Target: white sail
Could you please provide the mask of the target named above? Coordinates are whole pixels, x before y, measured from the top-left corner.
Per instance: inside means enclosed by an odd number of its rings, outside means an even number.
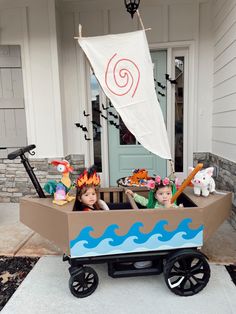
[[[93,37],[79,37],[78,42],[87,56],[98,80],[105,93],[112,103],[124,122],[126,126],[141,144],[149,151],[165,159],[171,159],[170,149],[165,125],[161,109],[156,95],[153,74],[153,67],[146,37],[145,31],[138,31],[134,32],[114,35],[109,35]]]

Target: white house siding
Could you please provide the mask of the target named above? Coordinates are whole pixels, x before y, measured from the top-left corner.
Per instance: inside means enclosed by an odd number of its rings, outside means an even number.
[[[236,0],[227,0],[225,1],[219,0],[214,2],[214,23],[213,27],[214,37],[214,58],[213,107],[212,136],[212,153],[232,161],[236,163]]]
[[[198,51],[198,55],[197,59],[198,61],[197,74],[198,78],[197,82],[196,117],[196,137],[194,137],[196,144],[194,152],[211,152],[212,147],[211,143],[212,135],[212,100],[213,94],[212,90],[213,80],[212,74],[213,68],[212,27],[212,16],[211,7],[209,1],[204,3],[200,3],[199,8],[199,30]]]
[[[37,157],[52,157],[70,154],[84,154],[88,156],[88,149],[80,130],[73,125],[81,119],[83,110],[87,108],[88,101],[86,92],[88,87],[85,77],[85,67],[84,60],[80,58],[81,51],[73,36],[78,34],[78,23],[83,24],[83,35],[87,36],[130,31],[140,28],[136,15],[133,21],[125,10],[123,0],[100,0],[56,1],[58,8],[56,14],[53,0],[0,0],[0,25],[1,31],[0,44],[20,44],[22,48],[22,58],[28,142],[37,144]],[[212,82],[210,77],[212,62],[212,57],[210,48],[209,1],[205,0],[141,0],[140,10],[143,21],[146,27],[151,27],[152,31],[146,33],[150,44],[163,44],[185,42],[194,42],[194,53],[192,61],[192,76],[189,80],[194,92],[188,105],[190,125],[188,135],[188,147],[191,147],[191,151],[211,151],[211,92]],[[57,38],[56,36],[55,14],[57,18]],[[59,54],[56,45],[60,44]],[[58,53],[60,67],[58,67]]]
[[[177,47],[179,42],[192,42],[194,49],[190,66],[193,74],[189,79],[189,84],[192,89],[188,105],[188,119],[189,123],[187,145],[190,150],[188,161],[192,161],[192,152],[203,151],[210,151],[212,142],[211,124],[212,110],[212,83],[213,61],[211,14],[210,1],[190,0],[145,0],[140,3],[140,11],[145,27],[152,27],[151,31],[147,32],[147,37],[150,45],[157,44],[168,47],[168,43],[176,43]],[[82,114],[87,104],[85,75],[83,62],[81,63],[79,56],[81,52],[73,36],[78,34],[78,23],[82,24],[82,36],[93,36],[111,33],[120,33],[135,30],[140,28],[136,14],[133,21],[125,10],[123,0],[80,0],[76,1],[57,1],[59,16],[59,26],[62,31],[61,37],[62,47],[62,68],[64,88],[63,117],[67,135],[65,142],[65,153],[87,153],[86,146],[81,129],[75,128],[74,123],[78,121],[86,125],[86,120]]]
[[[60,92],[58,68],[56,30],[54,0],[0,0],[0,28],[1,32],[0,41],[0,45],[21,45],[21,51],[24,89],[28,144],[35,143],[37,146],[37,157],[52,157],[64,155],[62,137],[61,112]]]

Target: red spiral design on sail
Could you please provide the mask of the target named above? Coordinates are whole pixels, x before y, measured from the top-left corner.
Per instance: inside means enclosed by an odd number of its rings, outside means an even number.
[[[118,96],[123,96],[129,93],[131,93],[132,98],[134,96],[137,90],[139,84],[140,78],[140,72],[138,66],[131,60],[127,58],[122,58],[116,61],[115,58],[118,55],[115,53],[108,62],[107,67],[105,73],[105,81],[106,85],[110,92]],[[108,74],[112,71],[113,75],[108,77]]]

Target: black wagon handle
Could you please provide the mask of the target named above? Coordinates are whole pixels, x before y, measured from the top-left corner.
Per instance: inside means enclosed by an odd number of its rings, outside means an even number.
[[[20,157],[25,169],[31,180],[31,181],[35,188],[39,197],[41,198],[45,198],[46,197],[41,187],[35,174],[33,169],[34,169],[30,164],[28,159],[25,155],[25,153],[28,153],[32,155],[34,154],[31,151],[37,147],[33,144],[32,144],[21,148],[20,148],[17,150],[8,154],[8,158],[9,160],[13,160],[17,158],[18,157]]]
[[[37,145],[32,144],[27,146],[26,146],[19,149],[15,151],[8,154],[8,159],[13,160],[19,156],[23,155],[24,153],[29,152],[37,147],[35,146]]]

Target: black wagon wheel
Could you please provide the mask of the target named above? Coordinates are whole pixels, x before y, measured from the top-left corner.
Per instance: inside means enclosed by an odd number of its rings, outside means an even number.
[[[69,282],[69,287],[72,294],[76,297],[81,298],[86,297],[92,294],[96,289],[98,285],[99,280],[96,272],[93,268],[86,266],[85,266],[81,268],[81,269],[77,274],[70,277]]]
[[[181,296],[191,296],[201,291],[207,284],[209,280],[210,276],[210,268],[208,263],[204,255],[199,252],[195,251],[190,251],[182,253],[180,252],[171,256],[167,260],[165,265],[164,270],[165,281],[169,289],[174,293]]]

